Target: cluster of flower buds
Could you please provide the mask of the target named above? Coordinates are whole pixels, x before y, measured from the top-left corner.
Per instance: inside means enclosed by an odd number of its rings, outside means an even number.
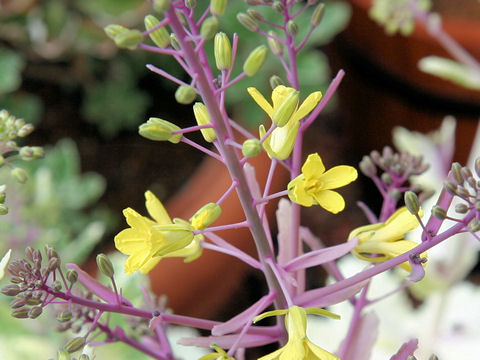
[[[46,282],[50,274],[54,273],[60,265],[60,259],[53,248],[47,246],[45,252],[48,260],[45,265],[42,265],[42,256],[39,250],[28,247],[26,249],[26,259],[16,260],[12,261],[7,267],[8,272],[12,275],[10,280],[12,284],[5,286],[2,290],[3,295],[14,296],[14,300],[10,304],[12,311],[11,316],[18,318],[37,318],[43,311],[44,301],[47,295],[44,290]],[[62,286],[61,282],[57,281],[53,281],[51,288],[60,290]]]
[[[387,185],[393,183],[398,186],[406,182],[410,176],[423,174],[428,169],[429,165],[424,163],[422,156],[415,156],[406,152],[396,153],[390,147],[386,146],[381,153],[377,151],[372,151],[369,156],[365,155],[359,165],[359,167],[363,174],[372,178],[377,176],[377,167],[383,170],[383,172],[380,176],[381,180]]]
[[[456,204],[455,208],[455,212],[463,215],[468,213],[473,210],[477,213],[480,209],[480,182],[474,177],[472,172],[469,167],[463,166],[456,162],[452,164],[450,173],[452,177],[444,182],[444,187],[447,192],[452,195],[461,198],[464,202]],[[472,232],[476,232],[480,230],[480,221],[476,215],[469,223],[469,228]],[[437,217],[441,219],[446,217],[446,211],[443,209],[437,206],[433,214]],[[480,158],[476,158],[474,169],[477,177],[480,177]]]

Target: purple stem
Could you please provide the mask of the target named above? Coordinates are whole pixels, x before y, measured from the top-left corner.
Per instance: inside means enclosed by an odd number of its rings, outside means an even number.
[[[152,52],[157,53],[168,55],[180,55],[181,53],[180,51],[172,49],[165,49],[154,46],[144,44],[140,44],[136,47],[139,49]]]
[[[167,18],[165,18],[159,22],[159,24],[150,29],[143,32],[142,34],[143,36],[147,36],[153,32],[167,25],[168,25],[169,21]]]
[[[223,161],[222,157],[210,150],[204,147],[185,137],[182,137],[181,141],[201,151],[210,156],[223,163]]]
[[[244,253],[239,250],[238,251],[224,248],[216,245],[207,243],[205,242],[201,242],[201,246],[202,248],[211,250],[226,254],[237,258],[246,263],[253,268],[261,270],[262,269],[262,265],[256,260]]]
[[[163,77],[171,81],[180,85],[187,86],[189,86],[190,85],[186,83],[175,77],[171,75],[167,72],[151,64],[147,64],[146,67],[151,71],[158,74]]]
[[[241,228],[248,227],[248,221],[243,221],[241,222],[235,223],[217,226],[212,227],[208,227],[201,231],[194,231],[194,233],[212,232],[228,230],[233,229],[237,229]]]

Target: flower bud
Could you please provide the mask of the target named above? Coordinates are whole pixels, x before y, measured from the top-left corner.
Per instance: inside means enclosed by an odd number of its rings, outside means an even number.
[[[113,40],[114,40],[116,36],[122,33],[130,31],[129,30],[129,29],[121,25],[115,24],[111,24],[104,27],[104,31],[109,38]]]
[[[181,50],[181,47],[178,41],[178,39],[174,33],[171,33],[170,36],[170,43],[173,49],[177,50]]]
[[[170,0],[153,0],[153,8],[156,12],[163,13],[169,9],[170,5]]]
[[[320,23],[323,17],[325,5],[326,4],[320,3],[314,10],[311,17],[310,22],[313,27],[317,27]]]
[[[1,203],[0,206],[0,215],[4,215],[8,214],[8,208],[5,204]]]
[[[13,301],[9,302],[11,303],[9,304],[12,309],[16,309],[25,306],[28,300],[22,297],[16,297]]]
[[[193,107],[194,115],[196,119],[198,125],[203,125],[210,124],[210,116],[205,105],[200,102],[196,102]],[[208,142],[213,142],[216,138],[216,134],[213,128],[206,128],[200,130],[204,139]]]
[[[195,8],[197,4],[197,0],[186,0],[185,3],[186,7],[190,9],[191,9]]]
[[[440,220],[444,220],[446,218],[447,214],[446,215],[446,210],[441,207],[437,205],[434,205],[432,208],[431,212],[434,217]]]
[[[393,181],[391,176],[388,173],[384,172],[383,174],[382,172],[381,178],[382,182],[383,182],[388,185],[390,185],[392,182]]]
[[[273,9],[278,13],[282,13],[284,11],[284,7],[280,1],[275,1],[272,6]]]
[[[451,181],[450,180],[446,180],[444,183],[444,186],[447,192],[452,195],[454,196],[457,195],[457,188],[458,186]]]
[[[179,250],[189,245],[193,239],[194,235],[193,230],[189,223],[173,223],[175,224],[159,225],[152,225],[152,236],[155,236],[155,233],[161,233],[161,235],[165,240],[165,245],[160,247],[152,256],[165,256],[174,251]]]
[[[35,159],[42,158],[45,156],[45,152],[43,148],[39,146],[32,146],[31,148],[33,151],[33,155]]]
[[[84,337],[77,337],[73,339],[66,343],[63,349],[70,353],[75,352],[79,350],[84,347],[85,343],[85,341]]]
[[[462,203],[460,203],[455,205],[455,211],[458,213],[462,214],[466,214],[468,212],[469,208],[466,204]]]
[[[48,271],[50,271],[51,272],[56,270],[59,266],[60,262],[58,257],[53,257],[49,259],[47,266]]]
[[[453,164],[452,162],[451,170],[454,177],[454,178],[458,184],[462,184],[464,181],[463,177],[461,173],[461,166],[458,162],[454,162]]]
[[[193,228],[197,230],[202,230],[204,229],[218,219],[222,212],[221,208],[218,204],[214,203],[208,203],[198,210],[189,220]]]
[[[28,317],[31,319],[35,319],[36,318],[42,314],[43,310],[42,306],[35,306],[31,308],[28,313]]]
[[[286,125],[290,119],[297,109],[299,101],[299,91],[292,91],[287,95],[286,95],[283,101],[280,105],[276,107],[274,112],[272,116],[272,120],[278,127],[282,127]]]
[[[203,22],[200,29],[200,33],[202,37],[206,40],[209,40],[213,38],[218,31],[219,27],[219,21],[217,17],[212,16],[207,18],[203,21]]]
[[[34,159],[34,153],[32,148],[28,146],[24,146],[20,148],[19,153],[20,158],[25,161],[30,161]]]
[[[270,48],[270,49],[274,55],[279,56],[283,54],[283,45],[276,39],[276,35],[274,31],[272,30],[271,30],[267,33],[272,37],[269,37],[267,38],[267,42]]]
[[[17,136],[20,137],[25,137],[29,135],[33,132],[34,128],[35,127],[31,124],[24,124],[17,132]]]
[[[57,352],[57,360],[71,360],[71,358],[69,354],[66,350],[60,349]]]
[[[362,159],[363,160],[359,163],[359,167],[362,172],[365,176],[372,177],[376,175],[377,171],[377,169],[375,165],[370,157],[365,155]]]
[[[30,309],[26,307],[22,307],[24,308],[13,309],[10,315],[16,318],[23,319],[28,318],[28,314]]]
[[[62,290],[62,283],[60,281],[56,280],[56,282],[55,280],[51,286],[54,291],[58,292]]]
[[[250,139],[247,139],[242,145],[242,153],[245,157],[250,158],[251,158],[260,154],[262,147],[261,143],[258,139],[254,138]]]
[[[113,265],[109,258],[104,254],[102,253],[97,255],[96,260],[97,266],[102,273],[106,276],[110,278],[112,278],[114,274],[114,270]]]
[[[268,55],[268,48],[264,45],[260,45],[253,50],[249,55],[245,61],[243,66],[243,70],[247,76],[251,77],[257,74],[257,73],[264,64]]]
[[[150,39],[160,48],[167,48],[170,44],[170,35],[168,31],[164,27],[160,27],[154,31],[149,34]],[[152,15],[147,15],[144,19],[144,23],[147,30],[150,30],[159,25],[160,21],[156,17]]]
[[[404,195],[404,198],[405,204],[410,213],[414,215],[417,215],[420,209],[420,205],[419,203],[418,196],[412,191],[406,191]]]
[[[237,16],[237,20],[248,30],[255,32],[258,30],[258,21],[249,15],[244,13],[238,13]]]
[[[220,32],[215,35],[214,44],[214,54],[216,65],[219,70],[224,70],[229,69],[232,65],[232,51],[231,44],[226,34],[222,32]]]
[[[298,26],[293,20],[289,20],[286,25],[287,31],[291,36],[296,36],[298,32]]]
[[[20,168],[14,168],[11,172],[12,177],[20,183],[23,184],[28,180],[28,176],[25,170]]]
[[[73,315],[71,311],[69,310],[65,310],[56,315],[58,316],[56,317],[57,321],[63,323],[68,321],[71,320],[71,319]]]
[[[137,48],[137,46],[143,42],[143,35],[140,31],[135,29],[136,30],[130,30],[123,32],[119,34],[114,37],[114,40],[118,48],[125,49],[133,50]]]
[[[182,138],[182,134],[171,134],[175,131],[182,130],[178,126],[172,123],[165,120],[159,118],[151,117],[147,122],[140,125],[139,128],[139,133],[141,136],[154,141],[165,141],[167,140],[175,144],[179,142]]]
[[[470,230],[473,232],[476,232],[480,230],[480,220],[476,218],[474,218],[468,225]]]
[[[196,99],[197,95],[195,89],[191,86],[184,85],[180,85],[177,89],[175,93],[175,98],[178,103],[186,105],[190,104]]]
[[[276,88],[277,86],[284,85],[284,83],[282,79],[277,75],[272,75],[269,80],[270,88],[271,86],[272,90]]]
[[[254,9],[251,8],[247,10],[247,14],[252,18],[258,21],[263,21],[264,18],[262,14],[258,11]]]
[[[211,0],[210,3],[210,11],[213,15],[218,16],[222,16],[224,13],[226,9],[227,4],[227,0]]]

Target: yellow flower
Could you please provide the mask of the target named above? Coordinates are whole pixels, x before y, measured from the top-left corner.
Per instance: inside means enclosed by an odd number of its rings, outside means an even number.
[[[199,359],[197,360],[235,360],[235,359],[231,357],[221,348],[214,344],[210,345],[216,351],[203,356]]]
[[[247,90],[254,100],[268,115],[272,121],[278,125],[265,141],[263,145],[269,156],[280,160],[284,160],[289,157],[293,148],[298,132],[300,125],[300,120],[306,116],[316,107],[322,96],[320,91],[311,93],[299,107],[298,104],[298,97],[294,96],[297,91],[293,88],[280,85],[272,91],[272,106],[256,88],[250,87]],[[261,138],[266,134],[265,128],[262,124],[259,129]]]
[[[400,255],[416,247],[418,243],[404,239],[406,233],[416,228],[419,224],[418,219],[408,211],[407,207],[402,207],[389,217],[385,223],[378,223],[360,227],[352,231],[349,236],[348,241],[355,238],[359,239],[358,243],[352,253],[360,259],[372,262],[383,262]],[[406,270],[411,272],[411,266],[408,261],[399,265]],[[426,253],[422,253],[421,256],[426,258]],[[420,216],[424,215],[420,209]]]
[[[339,319],[339,316],[322,309],[310,308],[305,309],[298,306],[293,306],[285,310],[278,310],[270,311],[255,317],[253,321],[256,322],[268,316],[285,315],[285,325],[288,335],[288,340],[285,346],[273,352],[258,359],[259,360],[340,360],[338,357],[319,347],[311,342],[306,335],[307,319],[307,314],[311,314],[322,315]]]
[[[325,167],[318,153],[314,153],[309,155],[306,161],[302,167],[302,173],[294,179],[290,181],[287,187],[290,200],[303,206],[309,207],[318,204],[328,211],[335,214],[343,210],[345,206],[345,202],[342,196],[336,192],[332,190],[346,185],[357,179],[358,174],[356,169],[350,166],[343,165],[334,167],[326,172]]]
[[[123,211],[126,220],[130,228],[125,229],[115,236],[115,245],[118,250],[129,256],[125,264],[125,272],[130,274],[139,269],[143,273],[147,273],[152,270],[159,261],[164,257],[186,257],[188,261],[193,256],[192,251],[202,238],[194,238],[193,229],[188,222],[178,219],[172,222],[161,202],[155,196],[152,192],[148,191],[145,193],[147,210],[152,219],[142,216],[132,209],[128,208]]]

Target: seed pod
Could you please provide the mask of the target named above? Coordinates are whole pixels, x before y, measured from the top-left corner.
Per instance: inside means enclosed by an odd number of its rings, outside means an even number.
[[[260,69],[264,64],[268,55],[268,48],[264,45],[260,45],[253,50],[249,55],[245,61],[243,66],[243,70],[247,76],[251,77],[257,74]]]

